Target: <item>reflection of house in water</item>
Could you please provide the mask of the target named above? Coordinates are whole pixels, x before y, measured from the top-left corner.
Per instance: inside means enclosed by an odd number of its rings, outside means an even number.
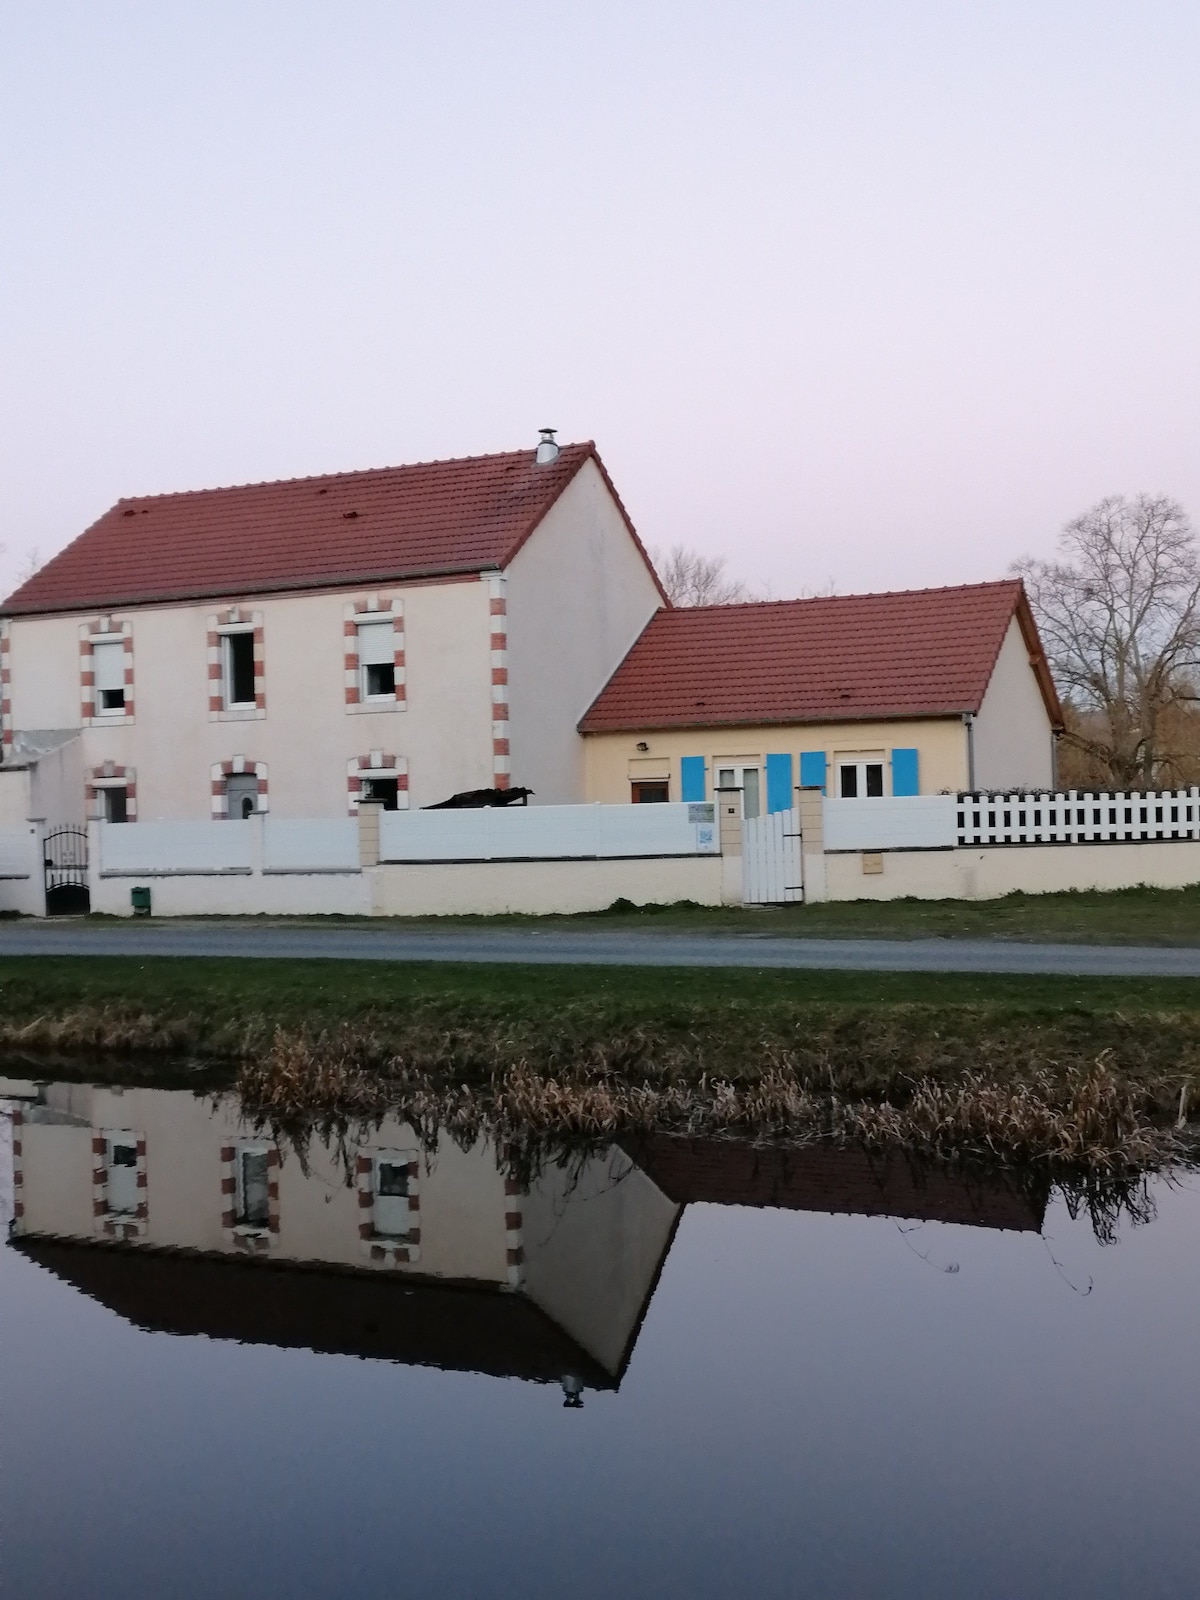
[[[388,1119],[351,1149],[348,1172],[337,1152],[314,1138],[305,1164],[241,1122],[234,1104],[172,1091],[51,1085],[13,1114],[14,1242],[28,1257],[143,1328],[562,1383],[571,1404],[583,1387],[618,1387],[684,1205],[694,1201],[905,1217],[1011,1229],[1038,1229],[1046,1197],[989,1175],[971,1176],[842,1149],[757,1147],[732,1141],[651,1136],[544,1171],[525,1186],[506,1176],[487,1140],[464,1151],[446,1139],[428,1160],[407,1125]]]
[[[14,1115],[15,1241],[25,1254],[142,1327],[563,1383],[570,1399],[582,1387],[617,1387],[680,1211],[617,1150],[589,1158],[570,1173],[554,1166],[526,1188],[506,1177],[486,1140],[465,1151],[448,1140],[427,1160],[409,1127],[387,1119],[351,1152],[349,1177],[337,1153],[314,1138],[305,1164],[242,1123],[232,1102],[201,1099],[183,1092],[54,1084]]]

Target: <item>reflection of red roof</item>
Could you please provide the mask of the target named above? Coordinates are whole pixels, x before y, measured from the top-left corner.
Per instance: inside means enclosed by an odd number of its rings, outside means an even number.
[[[437,575],[468,574],[507,565],[585,463],[591,459],[604,472],[593,443],[565,445],[554,462],[538,467],[533,450],[308,478],[122,500],[23,585],[0,608],[6,613],[35,613],[202,597],[233,596]]]
[[[950,1168],[897,1153],[873,1155],[856,1146],[814,1145],[795,1148],[752,1145],[741,1141],[653,1134],[622,1141],[623,1149],[669,1199],[681,1204],[701,1202],[843,1214],[898,1217],[1019,1231],[1038,1231],[1042,1225],[1047,1188],[1041,1180],[1022,1182],[1006,1170]]]
[[[1025,595],[1019,579],[960,587],[658,611],[580,723],[583,732],[955,715],[978,711],[1011,619],[1016,614],[1053,723],[1061,723],[1061,712]]]

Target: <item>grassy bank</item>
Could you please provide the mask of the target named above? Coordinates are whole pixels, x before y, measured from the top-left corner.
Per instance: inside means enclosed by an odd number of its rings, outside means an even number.
[[[997,900],[970,902],[959,900],[826,903],[777,907],[711,908],[689,905],[639,908],[620,904],[602,913],[557,917],[476,917],[393,919],[392,925],[430,926],[601,927],[609,931],[663,931],[824,938],[977,938],[1040,942],[1200,946],[1200,888],[1176,890],[1141,888],[1108,892],[1066,892],[1042,895],[1013,894]]]
[[[486,1117],[506,1127],[594,1135],[641,1127],[827,1134],[998,1157],[1135,1163],[1158,1159],[1174,1149],[1176,1121],[1200,1096],[1200,984],[1191,981],[459,965],[385,966],[371,963],[13,958],[0,962],[0,1046],[27,1057],[74,1055],[90,1076],[103,1071],[98,1058],[120,1056],[138,1064],[139,1076],[177,1069],[183,1057],[237,1073],[247,1108],[270,1119],[376,1114],[398,1107],[416,1123],[469,1130]]]

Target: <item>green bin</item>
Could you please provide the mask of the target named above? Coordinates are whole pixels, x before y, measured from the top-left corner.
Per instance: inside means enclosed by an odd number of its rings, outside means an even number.
[[[151,916],[151,889],[147,886],[138,886],[131,889],[131,903],[134,914],[138,916]]]

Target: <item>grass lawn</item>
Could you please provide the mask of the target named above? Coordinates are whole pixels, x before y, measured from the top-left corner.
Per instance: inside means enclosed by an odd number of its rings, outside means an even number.
[[[638,1026],[692,1031],[749,1026],[756,1032],[799,1026],[805,1016],[919,1012],[955,1031],[981,1019],[1074,1020],[1097,1028],[1115,1018],[1179,1018],[1200,1025],[1200,983],[1190,979],[1092,978],[1023,975],[927,974],[462,963],[397,963],[208,958],[46,957],[0,958],[0,1038],[10,1040],[39,1022],[76,1017],[82,1030],[87,1017],[104,1013],[145,1023],[149,1048],[166,1048],[149,1027],[151,1023],[201,1054],[223,1054],[246,1029],[370,1027],[387,1033],[417,1014],[456,1027],[470,1020],[481,1026],[534,1025],[548,1037],[585,1020],[597,1039]]]
[[[1016,894],[992,901],[937,901],[845,902],[777,907],[715,908],[688,905],[640,908],[619,905],[603,912],[558,916],[474,916],[376,919],[289,919],[290,925],[303,921],[426,930],[465,927],[497,927],[691,933],[804,938],[976,938],[1031,942],[1200,946],[1200,886],[1180,890],[1136,889],[1107,892],[1068,892],[1036,896]]]

